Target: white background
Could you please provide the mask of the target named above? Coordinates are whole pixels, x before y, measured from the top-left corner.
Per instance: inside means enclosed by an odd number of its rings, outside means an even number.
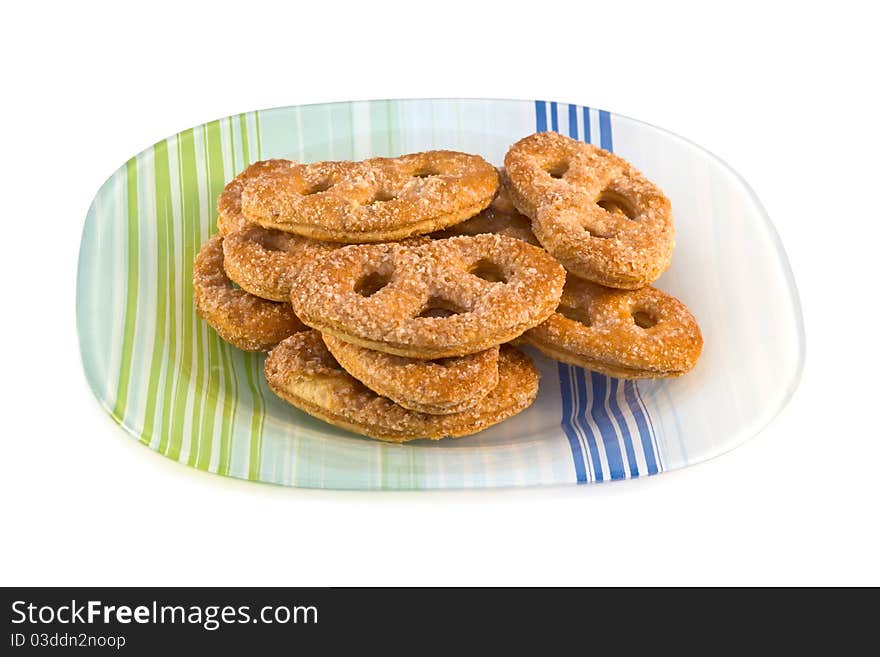
[[[3,347],[0,472],[0,584],[187,585],[510,584],[880,584],[878,525],[880,433],[877,428],[878,238],[878,22],[856,3],[795,3],[783,10],[770,3],[733,2],[727,9],[669,3],[545,3],[411,2],[385,6],[373,1],[353,3],[161,3],[12,3],[0,21],[2,65],[2,209],[0,329]],[[598,106],[668,128],[714,151],[748,179],[771,215],[787,248],[803,301],[808,359],[800,388],[782,414],[756,438],[730,454],[693,468],[638,481],[563,489],[375,494],[294,490],[229,480],[180,466],[135,443],[109,420],[87,389],[79,359],[74,316],[76,260],[84,216],[97,187],[128,157],[167,135],[221,116],[265,107],[336,100],[421,96],[542,98]]]

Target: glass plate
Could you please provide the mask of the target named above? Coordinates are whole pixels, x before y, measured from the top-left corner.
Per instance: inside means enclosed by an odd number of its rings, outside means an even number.
[[[279,108],[232,116],[189,129],[160,142],[129,160],[102,185],[89,209],[80,249],[77,288],[77,319],[82,359],[88,382],[103,406],[130,435],[167,457],[199,469],[230,476],[301,487],[364,489],[414,489],[516,486],[595,482],[650,475],[707,460],[753,437],[782,408],[797,386],[804,356],[804,335],[798,296],[787,259],[772,224],[748,185],[716,156],[679,137],[641,122],[586,107],[539,101],[441,99],[351,102]],[[548,360],[531,351],[543,377],[537,403],[518,416],[469,438],[395,445],[362,438],[312,418],[281,401],[268,388],[261,373],[265,356],[245,353],[226,344],[194,314],[191,285],[192,263],[200,245],[215,231],[215,200],[225,183],[252,161],[273,157],[306,161],[363,158],[442,148],[478,153],[498,165],[513,141],[540,130],[553,130],[602,146],[630,160],[671,197],[675,214],[677,243],[672,266],[656,285],[683,300],[698,318],[706,342],[703,354],[694,372],[676,380],[626,382]]]

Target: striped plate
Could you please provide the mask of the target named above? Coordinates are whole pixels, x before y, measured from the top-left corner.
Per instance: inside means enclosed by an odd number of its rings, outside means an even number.
[[[84,370],[95,395],[117,423],[138,440],[172,459],[212,473],[301,487],[375,489],[490,487],[592,482],[639,477],[696,463],[727,451],[757,433],[783,407],[797,385],[804,355],[803,325],[796,289],[783,248],[761,205],[742,179],[715,156],[679,137],[640,122],[587,107],[544,102],[485,100],[404,100],[343,103],[279,108],[229,117],[181,132],[134,156],[102,185],[88,212],[80,250],[77,289],[77,319]],[[628,383],[534,356],[543,376],[538,401],[521,415],[470,438],[403,445],[384,444],[335,429],[288,406],[269,391],[262,375],[264,356],[244,353],[222,342],[194,313],[191,287],[192,261],[199,247],[215,230],[215,199],[226,181],[252,161],[276,156],[305,161],[360,158],[442,148],[478,153],[499,165],[509,145],[529,132],[554,130],[620,153],[662,186],[674,203],[678,243],[672,267],[657,284],[686,302],[700,321],[706,349],[694,373],[674,381]]]

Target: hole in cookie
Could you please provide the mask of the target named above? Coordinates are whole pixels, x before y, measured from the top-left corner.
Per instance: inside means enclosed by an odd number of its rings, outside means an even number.
[[[382,190],[376,192],[372,198],[367,205],[372,205],[393,200],[397,198],[398,195]]]
[[[630,201],[622,195],[616,192],[609,190],[603,190],[596,201],[596,204],[610,214],[621,214],[630,220],[634,220],[637,214],[635,209]]]
[[[489,282],[496,282],[507,283],[507,277],[503,270],[495,263],[485,259],[479,259],[469,271],[470,274]]]
[[[279,252],[285,252],[289,249],[290,235],[280,231],[267,231],[253,237],[254,240],[264,249],[268,251]]]
[[[569,319],[578,322],[587,326],[591,326],[592,322],[588,310],[583,308],[567,306],[562,306],[562,305],[557,308],[556,312],[557,312]]]
[[[418,178],[426,178],[438,175],[441,173],[433,168],[424,168],[416,171],[412,176]]]
[[[330,189],[333,185],[332,181],[326,179],[308,187],[301,192],[303,196],[313,195],[319,193],[324,192]]]
[[[557,179],[561,179],[569,169],[569,165],[568,162],[556,162],[558,163],[553,163],[546,167],[545,170],[550,176],[552,178]]]
[[[389,273],[387,275],[377,272],[372,272],[361,277],[355,285],[355,292],[364,297],[370,297],[385,287],[389,282],[391,277]]]
[[[640,328],[647,329],[655,326],[658,322],[657,318],[653,315],[644,311],[635,311],[632,315],[634,323]]]
[[[423,318],[445,318],[460,314],[465,311],[454,303],[439,297],[431,297],[416,317]]]

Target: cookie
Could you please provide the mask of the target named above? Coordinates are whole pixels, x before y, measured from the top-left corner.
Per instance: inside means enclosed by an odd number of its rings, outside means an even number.
[[[446,414],[459,412],[472,407],[496,387],[498,380],[498,346],[469,355],[437,360],[422,360],[403,357],[367,349],[324,334],[323,339],[326,346],[336,360],[348,373],[378,394],[388,398],[407,409],[429,414]]]
[[[269,387],[280,397],[300,409],[335,426],[360,434],[385,441],[401,442],[419,439],[434,439],[463,436],[479,432],[520,412],[529,406],[537,396],[539,381],[538,371],[525,354],[512,347],[502,345],[498,359],[499,381],[495,388],[473,407],[462,412],[443,415],[426,414],[406,409],[392,401],[375,393],[347,373],[330,354],[317,331],[307,331],[290,336],[269,353],[265,365],[265,374]]]
[[[366,348],[411,358],[432,359],[471,354],[513,339],[545,320],[557,307],[566,275],[560,265],[542,249],[509,237],[487,234],[470,237],[454,237],[417,246],[394,244],[361,245],[339,248],[304,266],[291,284],[291,301],[298,316],[306,325]]]
[[[228,233],[223,240],[224,268],[229,278],[245,290],[259,297],[271,300],[289,302],[291,280],[303,264],[339,247],[338,244],[317,241],[297,235],[250,224],[242,229]]]
[[[559,307],[547,321],[522,335],[522,341],[532,345],[551,358],[616,377],[629,379],[677,377],[690,371],[695,365],[702,350],[703,340],[700,329],[694,317],[683,303],[659,289],[648,287],[633,291],[611,289],[570,276],[567,280]]]
[[[526,137],[512,146],[504,159],[511,198],[518,209],[531,218],[533,231],[540,243],[574,275],[610,287],[635,290],[654,282],[669,266],[674,245],[674,230],[670,201],[659,188],[625,160],[605,150],[554,132],[543,132]]]
[[[498,171],[502,182],[496,195],[491,204],[479,214],[471,218],[432,235],[436,239],[442,239],[447,237],[465,235],[475,235],[489,233],[503,235],[519,239],[533,245],[541,246],[531,229],[531,220],[517,210],[510,198],[505,182],[505,175],[503,169]]]
[[[289,303],[280,303],[262,299],[234,286],[225,273],[223,266],[222,236],[216,235],[203,245],[194,262],[193,275],[193,288],[196,311],[224,340],[246,351],[267,351],[292,334],[306,328],[295,315]]]
[[[240,173],[227,184],[219,196],[217,203],[217,224],[220,234],[225,235],[237,230],[253,225],[241,214],[241,196],[242,190],[247,183],[265,173],[280,172],[296,164],[292,161],[281,159],[271,159],[253,163]]]
[[[248,221],[313,239],[345,243],[360,243],[389,241],[436,231],[470,218],[489,205],[498,187],[498,176],[494,167],[479,156],[451,151],[431,151],[392,158],[377,158],[356,162],[318,162],[267,171],[253,178],[245,185],[241,194],[242,213]]]

